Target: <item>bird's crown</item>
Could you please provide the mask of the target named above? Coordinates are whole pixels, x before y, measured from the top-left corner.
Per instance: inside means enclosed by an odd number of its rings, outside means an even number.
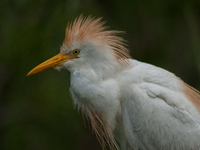
[[[70,47],[75,42],[81,42],[94,41],[102,45],[108,46],[109,48],[114,54],[117,60],[120,60],[120,62],[127,64],[127,58],[130,58],[129,51],[126,47],[126,45],[125,40],[121,37],[116,35],[118,34],[123,32],[124,31],[109,30],[105,30],[109,27],[103,25],[106,23],[100,20],[103,18],[94,19],[96,18],[90,16],[86,17],[83,17],[83,15],[81,15],[75,19],[74,22],[68,23],[67,27],[66,28],[65,38],[62,46],[61,47],[61,53],[63,50],[63,52]]]

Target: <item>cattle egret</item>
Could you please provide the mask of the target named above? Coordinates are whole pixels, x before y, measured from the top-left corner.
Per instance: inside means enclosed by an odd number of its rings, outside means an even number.
[[[200,95],[198,91],[187,84],[173,74],[161,68],[135,60],[130,58],[124,39],[117,35],[121,31],[107,30],[100,18],[96,19],[92,17],[84,17],[81,15],[75,19],[75,21],[67,25],[65,38],[59,54],[44,62],[37,66],[27,74],[30,75],[52,68],[60,69],[65,68],[69,70],[71,74],[70,83],[71,84],[70,91],[74,102],[90,122],[93,129],[103,148],[107,145],[112,149],[116,149],[129,150],[134,149],[147,150],[162,149],[167,150],[174,149],[179,150],[183,149],[188,150],[195,150],[200,149]]]

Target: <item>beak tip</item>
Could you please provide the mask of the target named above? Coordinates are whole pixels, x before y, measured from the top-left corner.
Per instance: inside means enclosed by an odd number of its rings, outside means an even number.
[[[29,73],[25,76],[29,76],[37,73],[38,72],[34,72],[34,70],[29,71],[31,72],[27,72]]]
[[[30,71],[26,76],[28,76],[32,75]]]

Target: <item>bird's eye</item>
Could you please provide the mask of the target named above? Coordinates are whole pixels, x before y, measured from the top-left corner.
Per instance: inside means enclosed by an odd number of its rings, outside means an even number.
[[[75,49],[73,52],[74,55],[78,55],[80,52],[80,50],[79,49]]]

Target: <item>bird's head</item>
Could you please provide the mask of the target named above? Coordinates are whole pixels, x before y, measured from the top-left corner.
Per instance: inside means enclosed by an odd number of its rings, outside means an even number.
[[[122,31],[109,30],[111,31],[105,30],[108,28],[104,26],[105,22],[101,22],[101,18],[95,19],[89,16],[85,18],[81,15],[80,17],[76,18],[74,22],[67,25],[66,30],[65,38],[63,44],[60,49],[60,53],[46,61],[37,66],[28,73],[28,75],[32,75],[51,68],[55,68],[59,69],[62,68],[66,68],[72,72],[77,69],[92,68],[90,69],[105,71],[113,70],[120,67],[128,64],[128,60],[129,56],[128,51],[125,46],[124,39],[116,35]]]

